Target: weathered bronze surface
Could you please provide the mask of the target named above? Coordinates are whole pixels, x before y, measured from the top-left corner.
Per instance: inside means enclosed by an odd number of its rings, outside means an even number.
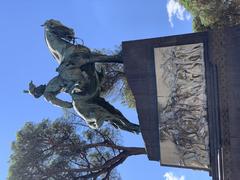
[[[37,87],[31,82],[29,85],[29,93],[38,98],[43,95],[47,101],[57,106],[64,108],[71,108],[73,107],[80,117],[85,120],[88,125],[93,129],[101,127],[104,121],[109,121],[114,127],[131,132],[136,133],[140,133],[139,125],[132,123],[126,119],[120,111],[116,109],[102,97],[100,97],[101,85],[101,72],[97,71],[95,64],[96,62],[101,63],[121,63],[122,61],[121,54],[111,55],[107,55],[92,52],[89,48],[83,45],[75,44],[75,34],[73,29],[67,27],[62,24],[59,21],[50,19],[43,24],[46,42],[49,49],[54,58],[56,59],[59,64],[58,68],[56,70],[58,75],[53,78],[45,85],[41,85]],[[56,96],[62,92],[68,93],[72,98],[72,102],[68,102],[60,99]]]

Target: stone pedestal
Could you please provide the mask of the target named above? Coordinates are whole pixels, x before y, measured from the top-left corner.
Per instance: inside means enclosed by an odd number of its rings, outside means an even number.
[[[157,88],[154,57],[154,49],[164,47],[191,44],[202,43],[204,47],[204,53],[205,65],[207,105],[207,118],[209,130],[209,153],[210,167],[209,171],[214,180],[235,180],[240,178],[240,131],[238,130],[240,126],[240,39],[240,27],[222,29],[206,32],[158,38],[123,42],[123,56],[126,75],[130,86],[136,99],[136,105],[142,133],[148,155],[149,160],[161,161],[160,154],[160,142],[159,123],[160,125],[157,95]]]
[[[218,82],[217,80],[218,87],[218,91],[215,92],[218,96],[219,104],[218,110],[219,114],[218,119],[219,127],[219,131],[218,133],[220,141],[220,146],[218,160],[219,179],[232,180],[239,179],[240,175],[240,130],[239,132],[240,124],[240,54],[240,27],[228,28],[209,32],[209,57],[214,64],[216,64],[217,70]],[[217,127],[212,127],[213,131]]]

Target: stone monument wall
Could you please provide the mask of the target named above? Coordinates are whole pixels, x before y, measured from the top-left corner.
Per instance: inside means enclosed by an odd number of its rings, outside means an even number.
[[[239,179],[240,175],[240,121],[240,31],[240,26],[236,27],[206,32],[181,35],[159,38],[123,42],[123,56],[126,75],[130,86],[136,99],[136,105],[142,133],[148,154],[148,159],[156,161],[160,161],[160,150],[159,123],[157,97],[157,89],[155,73],[154,54],[154,48],[199,43],[204,43],[204,51],[206,74],[207,113],[208,124],[209,128],[210,166],[210,174],[214,180],[234,180]]]

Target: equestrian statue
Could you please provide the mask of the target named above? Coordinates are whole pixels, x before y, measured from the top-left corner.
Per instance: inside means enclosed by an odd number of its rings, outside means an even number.
[[[105,121],[110,122],[114,127],[134,133],[139,133],[140,131],[139,125],[132,123],[126,119],[122,113],[114,107],[102,97],[100,96],[101,88],[101,81],[103,74],[97,70],[95,63],[122,63],[121,53],[114,55],[107,55],[91,51],[88,47],[75,43],[76,38],[74,30],[65,26],[59,21],[51,19],[43,23],[46,44],[54,58],[59,64],[58,68],[56,70],[58,75],[53,78],[46,84],[37,86],[31,81],[29,84],[29,90],[25,91],[37,98],[44,96],[47,101],[57,106],[64,108],[73,108],[80,117],[85,120],[89,127],[95,129],[100,128]],[[65,101],[58,98],[57,95],[62,92],[68,93],[72,97],[72,102]]]

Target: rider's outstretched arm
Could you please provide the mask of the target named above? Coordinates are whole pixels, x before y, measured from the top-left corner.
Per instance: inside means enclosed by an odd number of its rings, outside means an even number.
[[[61,78],[58,76],[54,78],[47,84],[46,89],[44,93],[44,96],[47,101],[57,106],[64,108],[72,108],[73,106],[71,102],[64,101],[56,97],[60,92],[61,92],[62,88],[61,84],[64,84],[61,82]]]

